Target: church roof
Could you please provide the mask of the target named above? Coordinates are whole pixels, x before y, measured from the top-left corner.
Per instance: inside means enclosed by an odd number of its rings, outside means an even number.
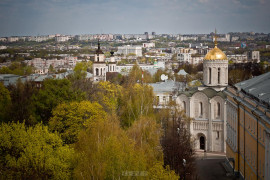
[[[217,47],[217,41],[216,30],[215,32],[215,45],[214,49],[210,50],[206,55],[204,58],[204,60],[227,60],[227,56]]]
[[[96,54],[103,54],[102,50],[100,48],[100,44],[98,39],[98,49],[96,50]]]
[[[227,56],[216,46],[215,45],[214,49],[210,50],[205,57],[204,60],[227,60]]]
[[[205,94],[208,98],[213,98],[215,96],[219,96],[223,98],[224,100],[226,97],[226,96],[222,91],[218,91],[218,92],[211,88],[207,88],[200,91],[197,89],[199,88],[194,88],[188,91],[181,92],[179,95],[184,94],[189,97],[192,97],[196,92],[201,92]]]
[[[181,90],[185,88],[185,84],[181,82],[176,82],[172,80],[167,80],[169,81],[161,82],[153,83],[149,83],[149,85],[153,87],[153,91],[156,92],[172,92],[178,89]]]

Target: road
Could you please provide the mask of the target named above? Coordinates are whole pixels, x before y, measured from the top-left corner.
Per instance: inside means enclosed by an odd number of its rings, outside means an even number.
[[[226,175],[227,173],[225,169],[222,164],[225,160],[225,154],[221,153],[209,153],[211,152],[204,153],[203,151],[200,151],[196,152],[196,162],[197,174],[198,180],[230,180],[235,179],[231,176],[228,176]]]

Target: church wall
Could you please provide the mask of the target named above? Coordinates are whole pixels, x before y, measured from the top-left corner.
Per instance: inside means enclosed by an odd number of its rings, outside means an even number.
[[[179,96],[178,96],[176,100],[176,102],[179,106],[181,109],[182,110],[184,110],[184,106],[183,102],[187,103],[186,104],[186,107],[185,112],[186,110],[186,115],[190,117],[190,98],[183,94]]]
[[[196,92],[191,98],[190,107],[190,109],[193,109],[193,111],[190,111],[190,117],[204,119],[209,119],[209,105],[208,98],[204,93],[200,92]],[[203,112],[201,113],[200,103],[202,103],[202,108]]]

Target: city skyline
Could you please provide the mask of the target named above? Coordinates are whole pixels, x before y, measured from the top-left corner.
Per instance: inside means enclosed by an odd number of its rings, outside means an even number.
[[[266,0],[230,0],[226,1],[218,0],[148,0],[144,1],[140,0],[131,1],[117,0],[112,1],[110,0],[49,0],[45,1],[37,0],[0,0],[0,20],[2,23],[0,30],[0,36],[23,36],[55,34],[68,34],[72,35],[81,34],[105,34],[109,33],[116,34],[141,34],[145,32],[155,32],[158,34],[166,33],[173,34],[201,34],[213,32],[213,29],[217,27],[218,33],[239,32],[260,32],[269,33],[270,25],[270,13],[268,9],[270,2]]]

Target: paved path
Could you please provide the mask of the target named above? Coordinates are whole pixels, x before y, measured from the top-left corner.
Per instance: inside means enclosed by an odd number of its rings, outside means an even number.
[[[204,153],[203,151],[199,151],[195,153],[197,158],[196,163],[198,178],[198,180],[232,180],[233,178],[234,177],[229,177],[226,175],[227,173],[225,169],[222,164],[225,160],[225,156],[226,157],[224,153],[213,153],[207,152],[209,153]]]

